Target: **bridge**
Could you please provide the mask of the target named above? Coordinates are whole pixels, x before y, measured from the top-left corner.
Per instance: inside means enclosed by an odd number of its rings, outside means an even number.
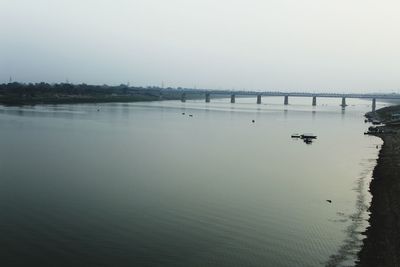
[[[372,111],[376,111],[376,100],[400,100],[400,94],[367,94],[345,93],[319,93],[297,92],[290,92],[268,91],[261,92],[253,91],[240,91],[218,90],[205,90],[187,89],[185,90],[180,90],[181,94],[181,101],[185,102],[188,94],[197,94],[202,93],[205,97],[205,102],[211,102],[211,95],[222,96],[230,96],[230,102],[235,104],[236,97],[245,96],[247,97],[252,96],[256,97],[256,101],[257,105],[262,103],[262,97],[272,97],[270,96],[279,97],[279,96],[283,97],[283,104],[288,106],[289,102],[289,97],[308,97],[312,98],[311,105],[316,107],[317,103],[317,98],[337,98],[341,99],[341,105],[343,108],[347,106],[346,101],[347,98],[368,99],[372,100]]]

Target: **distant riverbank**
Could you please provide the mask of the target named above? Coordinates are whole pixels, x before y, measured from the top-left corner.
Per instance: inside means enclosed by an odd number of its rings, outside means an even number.
[[[104,85],[71,84],[67,83],[53,84],[43,83],[29,84],[15,83],[0,84],[0,104],[12,106],[47,104],[63,104],[86,103],[101,103],[124,102],[154,101],[165,100],[177,100],[181,99],[181,94],[180,89],[152,87],[131,87],[127,85],[110,86]],[[197,99],[204,98],[204,94],[194,92],[187,96],[188,99]]]
[[[373,267],[382,266],[400,266],[400,133],[399,128],[395,127],[383,126],[381,128],[384,133],[374,133],[373,135],[381,138],[384,142],[379,155],[378,161],[373,173],[373,178],[370,185],[370,191],[372,195],[372,200],[370,208],[371,215],[369,221],[370,225],[366,231],[366,239],[363,240],[363,245],[362,249],[359,253],[359,259],[358,266],[369,266]],[[400,106],[380,109],[376,112],[375,118],[386,120],[393,113],[400,112]]]

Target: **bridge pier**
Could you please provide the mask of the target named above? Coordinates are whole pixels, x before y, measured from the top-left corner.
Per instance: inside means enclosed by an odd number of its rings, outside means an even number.
[[[233,103],[235,103],[235,94],[231,94],[231,98],[230,102]]]
[[[285,95],[284,98],[284,105],[288,105],[289,103],[289,95]]]
[[[376,98],[373,98],[372,101],[372,112],[375,112],[376,110]]]
[[[342,108],[346,107],[347,106],[346,102],[346,98],[344,97],[342,97],[342,105],[341,103]]]
[[[257,104],[261,104],[261,95],[257,95]]]
[[[186,102],[186,93],[182,93],[181,98],[181,102]]]
[[[312,106],[316,106],[317,104],[317,97],[315,96],[313,96],[312,101]]]
[[[210,102],[210,93],[206,93],[205,96],[205,102],[208,103]]]

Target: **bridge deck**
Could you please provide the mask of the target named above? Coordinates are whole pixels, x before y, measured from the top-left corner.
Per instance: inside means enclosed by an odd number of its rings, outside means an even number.
[[[336,98],[354,98],[375,99],[400,99],[400,94],[373,94],[339,93],[318,93],[296,92],[276,92],[266,91],[262,92],[252,91],[239,91],[217,90],[180,90],[181,93],[192,94],[190,93],[196,94],[203,93],[209,95],[224,95],[247,96],[278,96],[301,97],[313,97]]]

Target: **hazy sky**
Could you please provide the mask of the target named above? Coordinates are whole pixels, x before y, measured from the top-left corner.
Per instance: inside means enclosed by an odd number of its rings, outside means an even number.
[[[172,0],[0,0],[0,83],[8,81],[10,76],[20,82],[64,82],[67,78],[73,83],[116,84],[129,82],[133,85],[160,85],[163,80],[166,86],[186,87],[263,90],[356,91],[398,91],[400,84],[400,1],[382,0]]]

